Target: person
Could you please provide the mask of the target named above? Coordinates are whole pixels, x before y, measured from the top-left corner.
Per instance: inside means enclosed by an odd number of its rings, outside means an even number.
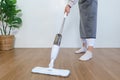
[[[65,7],[65,13],[67,13],[67,16],[70,12],[70,10],[74,4],[75,5],[77,3],[78,3],[80,14],[80,36],[82,43],[82,47],[78,50],[74,52],[76,53],[86,53],[80,57],[79,60],[81,60],[86,61],[91,59],[93,55],[93,51],[96,38],[96,34],[97,20],[97,2],[98,4],[97,0],[69,0],[67,5]]]

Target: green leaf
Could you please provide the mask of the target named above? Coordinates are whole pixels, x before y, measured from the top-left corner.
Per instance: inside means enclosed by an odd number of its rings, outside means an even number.
[[[13,25],[9,27],[17,28],[20,28],[20,26],[18,25]]]
[[[18,17],[16,17],[13,22],[13,24],[17,24],[15,23],[20,24],[22,23],[22,19]]]
[[[5,0],[5,1],[8,5],[12,5],[16,4],[17,1],[15,0]]]

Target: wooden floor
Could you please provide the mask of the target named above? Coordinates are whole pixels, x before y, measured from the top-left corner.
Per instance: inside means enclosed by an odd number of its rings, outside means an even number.
[[[66,69],[70,69],[71,73],[67,78],[62,77],[37,74],[35,74],[31,73],[31,69],[36,66],[47,67],[49,63],[51,49],[49,48],[42,48],[38,49],[16,49],[8,51],[0,51],[0,80],[120,80],[120,49],[95,49],[94,52],[93,59],[90,60],[85,62],[83,61],[79,61],[78,58],[83,54],[74,54],[74,51],[78,49],[71,48],[61,49],[58,57],[56,61],[55,68]]]

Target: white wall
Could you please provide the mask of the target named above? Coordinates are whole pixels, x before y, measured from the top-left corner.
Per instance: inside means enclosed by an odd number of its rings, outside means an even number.
[[[59,29],[61,26],[64,13],[64,8],[67,1],[68,0],[18,0],[18,7],[22,9],[23,17],[22,15],[23,20],[23,24],[22,27],[16,35],[16,40],[15,47],[18,48],[42,48],[51,47],[54,40],[55,35],[59,30]],[[118,0],[110,0],[112,1],[106,0],[97,0],[99,1],[98,10],[98,23],[97,34],[96,47],[107,47],[120,48],[120,35],[119,37],[120,31],[120,15],[119,17],[120,11],[119,9],[120,5],[119,6],[120,1]],[[79,31],[79,13],[77,3],[76,5],[72,7],[71,12],[68,17],[67,17],[63,34],[62,42],[61,47],[69,47],[76,48],[81,46]]]

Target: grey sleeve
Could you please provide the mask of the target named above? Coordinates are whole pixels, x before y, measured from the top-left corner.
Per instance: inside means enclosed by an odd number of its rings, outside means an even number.
[[[69,0],[68,3],[71,7],[79,1],[77,0]]]

